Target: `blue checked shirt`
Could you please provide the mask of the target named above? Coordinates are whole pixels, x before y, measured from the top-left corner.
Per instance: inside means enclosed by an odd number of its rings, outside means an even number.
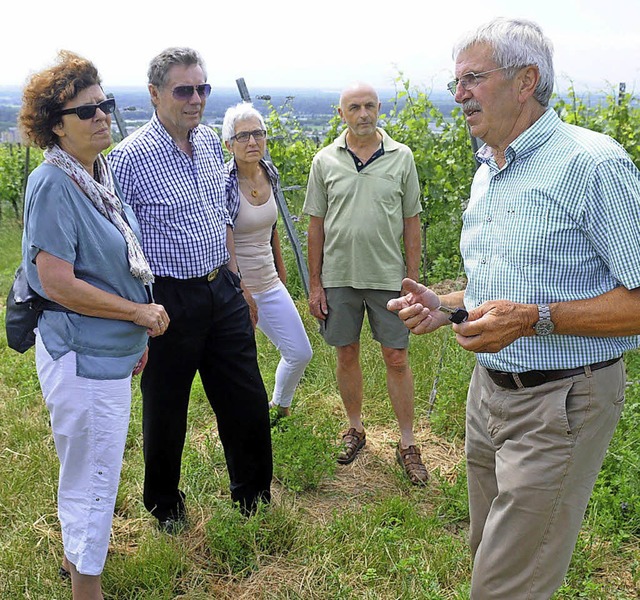
[[[122,188],[125,200],[134,210],[141,227],[144,250],[154,275],[182,279],[200,277],[228,262],[230,258],[226,245],[226,228],[232,221],[226,208],[226,175],[221,144],[215,133],[208,127],[200,125],[191,131],[190,136],[193,152],[192,158],[181,151],[154,113],[150,121],[119,143],[107,157]]]
[[[542,117],[510,144],[505,153],[506,165],[500,170],[486,145],[477,152],[481,164],[474,178],[469,204],[463,215],[461,249],[469,282],[465,295],[465,305],[471,309],[489,300],[505,299],[520,303],[550,303],[593,298],[621,285],[628,289],[640,288],[640,173],[620,145],[607,136],[563,123],[551,108]],[[616,337],[586,337],[553,334],[543,337],[523,337],[495,354],[478,353],[478,362],[485,367],[510,372],[520,372],[537,369],[566,369],[611,359],[640,345],[640,336]]]

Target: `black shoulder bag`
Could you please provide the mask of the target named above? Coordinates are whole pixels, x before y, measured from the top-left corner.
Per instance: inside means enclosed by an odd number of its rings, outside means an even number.
[[[6,303],[5,326],[8,346],[14,350],[23,353],[35,344],[35,335],[34,330],[37,326],[39,315],[44,310],[52,310],[60,312],[74,312],[59,304],[48,300],[40,296],[29,286],[26,275],[22,265],[16,271],[14,282],[9,292]]]

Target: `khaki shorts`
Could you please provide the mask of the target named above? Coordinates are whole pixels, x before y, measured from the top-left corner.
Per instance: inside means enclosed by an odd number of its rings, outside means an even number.
[[[365,310],[365,306],[373,338],[385,347],[397,349],[407,348],[409,344],[409,331],[395,313],[387,310],[386,306],[389,299],[400,297],[400,292],[381,290],[357,289],[349,287],[325,288],[328,308],[328,315],[325,321],[320,322],[320,332],[327,343],[332,346],[346,346],[359,341]]]

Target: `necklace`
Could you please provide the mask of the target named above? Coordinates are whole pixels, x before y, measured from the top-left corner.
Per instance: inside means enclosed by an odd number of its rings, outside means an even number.
[[[241,181],[247,184],[250,189],[250,193],[251,197],[255,198],[259,195],[259,190],[253,186],[252,182],[247,178],[243,177],[244,178],[239,178],[239,181]]]

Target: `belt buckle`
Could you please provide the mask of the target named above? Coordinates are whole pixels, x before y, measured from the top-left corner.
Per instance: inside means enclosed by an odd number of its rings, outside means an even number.
[[[214,280],[217,276],[219,272],[219,268],[216,268],[207,275],[207,281],[210,282]]]

